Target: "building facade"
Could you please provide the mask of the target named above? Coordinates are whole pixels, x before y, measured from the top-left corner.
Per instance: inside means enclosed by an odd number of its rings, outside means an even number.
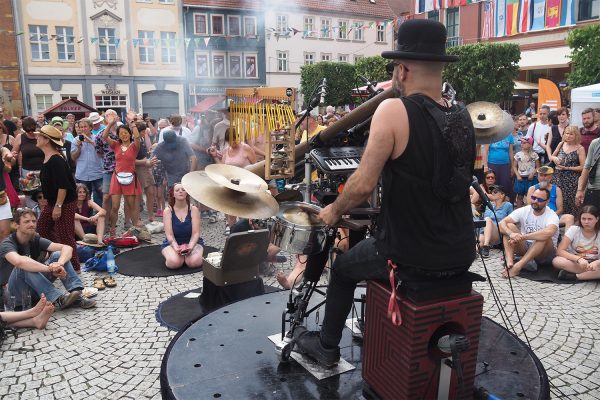
[[[265,59],[265,34],[262,2],[256,1],[221,0],[184,0],[184,22],[185,26],[187,69],[186,67],[188,102],[190,107],[212,98],[222,99],[227,88],[262,87],[266,83]]]
[[[23,56],[24,79],[27,95],[26,108],[29,113],[38,113],[67,98],[75,98],[101,111],[111,108],[123,114],[129,109],[147,113],[156,118],[185,112],[184,85],[184,50],[181,20],[181,4],[179,0],[135,0],[122,2],[117,0],[25,0],[16,2],[15,15],[24,34],[17,37],[19,50]]]
[[[20,71],[19,55],[17,51],[17,38],[14,21],[13,10],[13,2],[9,1],[2,1],[0,4],[0,13],[3,17],[0,21],[0,47],[2,50],[2,56],[0,60],[0,106],[3,110],[4,117],[7,118],[15,116],[20,117],[23,113],[23,101]]]
[[[280,86],[296,88],[300,87],[300,68],[304,65],[324,61],[353,63],[362,57],[379,55],[384,51],[392,49],[394,45],[394,14],[385,0],[342,0],[331,2],[316,0],[288,0],[286,1],[271,1],[265,11],[266,41],[266,58],[267,86]]]

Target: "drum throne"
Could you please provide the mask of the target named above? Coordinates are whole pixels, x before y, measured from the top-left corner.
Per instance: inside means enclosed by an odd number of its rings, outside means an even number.
[[[394,399],[472,399],[482,313],[483,297],[472,289],[472,281],[485,281],[481,276],[468,272],[461,276],[437,281],[415,282],[402,282],[395,300],[398,304],[401,316],[401,325],[392,323],[388,311],[392,294],[389,283],[369,281],[367,287],[363,358],[363,377],[365,384],[364,395],[369,398]]]

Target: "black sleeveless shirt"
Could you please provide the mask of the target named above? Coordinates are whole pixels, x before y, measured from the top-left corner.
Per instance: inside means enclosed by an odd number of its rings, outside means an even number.
[[[434,135],[442,132],[432,132],[426,118],[432,118],[422,105],[413,101],[402,99],[407,110],[409,122],[409,139],[405,151],[397,159],[389,159],[385,164],[382,175],[382,202],[375,245],[382,256],[398,264],[435,272],[442,271],[467,270],[475,258],[475,241],[468,187],[465,187],[465,198],[453,203],[442,199],[433,194],[432,181],[434,164],[432,143]],[[438,105],[443,112],[449,110]]]

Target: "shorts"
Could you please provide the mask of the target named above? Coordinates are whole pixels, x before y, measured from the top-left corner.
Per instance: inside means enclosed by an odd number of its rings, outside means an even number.
[[[542,259],[535,259],[536,263],[541,264],[551,264],[553,259],[556,257],[556,246],[553,246],[553,250],[550,255]],[[525,248],[525,252],[527,252],[534,242],[533,240],[525,240],[524,243]]]
[[[0,206],[0,220],[8,220],[12,219],[13,215],[12,214],[10,202],[7,197],[7,201],[4,205]]]
[[[155,184],[154,176],[152,175],[151,171],[152,170],[147,167],[143,166],[136,166],[136,175],[139,181],[140,185],[142,189],[145,189],[150,186]]]
[[[109,194],[110,190],[110,185],[113,173],[111,172],[104,172],[103,174],[102,191],[104,195]]]
[[[522,195],[526,195],[530,187],[533,186],[538,183],[537,177],[534,177],[532,180],[524,179],[520,181],[519,180],[515,178],[514,186],[514,190],[516,194]]]

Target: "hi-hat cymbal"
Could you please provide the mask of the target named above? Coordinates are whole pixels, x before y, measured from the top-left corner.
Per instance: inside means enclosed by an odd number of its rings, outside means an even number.
[[[243,168],[235,166],[223,164],[212,164],[205,167],[206,173],[212,180],[218,184],[239,192],[252,193],[263,192],[268,189],[267,183],[263,179]]]
[[[206,206],[229,215],[245,218],[264,219],[275,215],[279,210],[279,205],[272,195],[266,191],[251,193],[236,191],[222,186],[214,181],[203,171],[195,171],[187,174],[182,178],[182,184],[187,193],[196,200]]]
[[[471,117],[475,131],[476,144],[490,144],[502,140],[511,134],[514,128],[514,122],[511,116],[494,103],[480,101],[467,105],[467,109]]]

